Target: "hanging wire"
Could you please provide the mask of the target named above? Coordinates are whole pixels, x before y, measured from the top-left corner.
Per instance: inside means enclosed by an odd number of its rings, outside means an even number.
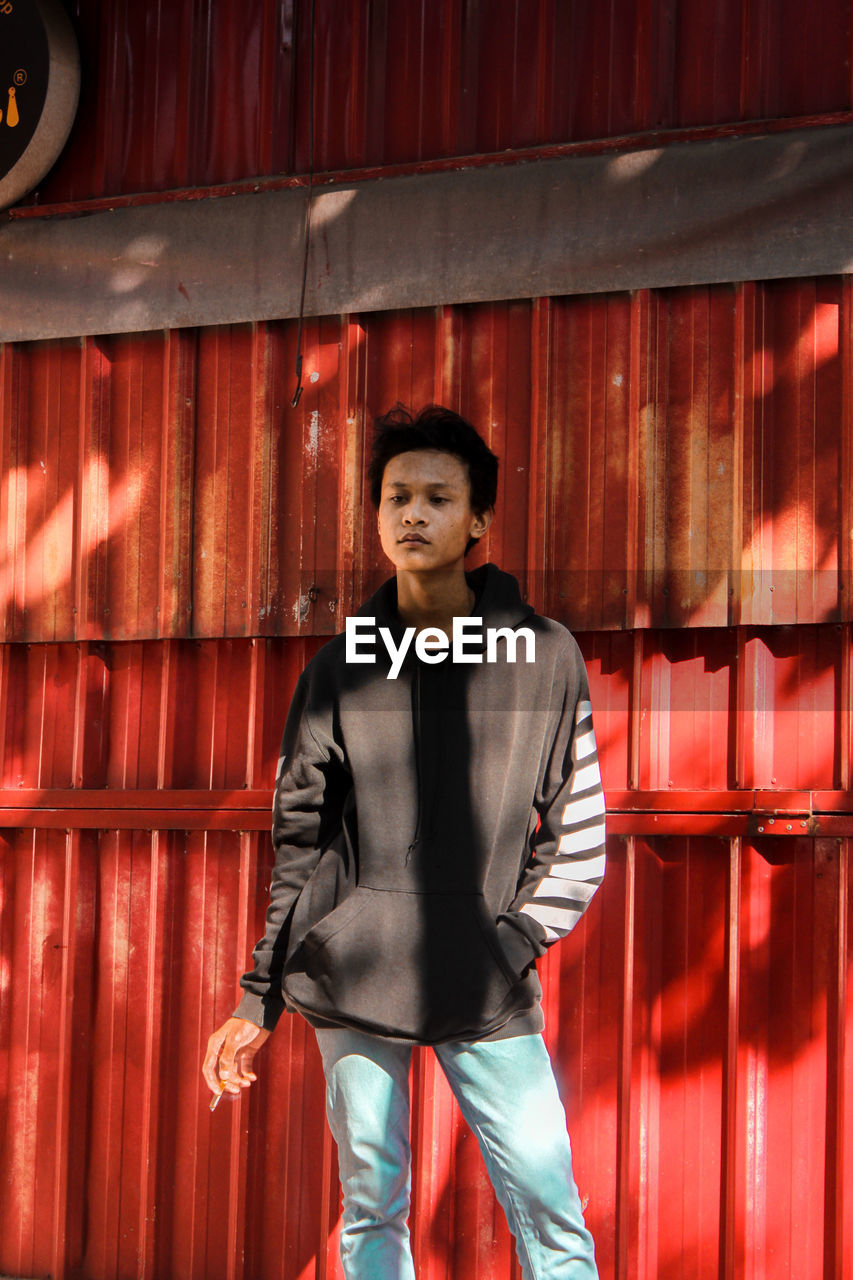
[[[314,165],[314,113],[315,91],[315,0],[311,0],[310,9],[309,78],[309,108],[308,183],[305,216],[303,262],[297,334],[297,350],[295,367],[296,379],[296,387],[291,403],[293,409],[298,406],[303,391],[302,376],[303,362],[302,345],[304,312],[310,244]]]

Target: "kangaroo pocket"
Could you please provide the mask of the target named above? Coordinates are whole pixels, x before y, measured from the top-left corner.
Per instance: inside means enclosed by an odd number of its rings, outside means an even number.
[[[500,1025],[514,1011],[513,978],[501,953],[494,922],[489,917],[481,895],[474,893],[410,893],[359,887],[309,931],[286,969],[284,992],[304,1013],[381,1034],[431,1042],[476,1035]]]

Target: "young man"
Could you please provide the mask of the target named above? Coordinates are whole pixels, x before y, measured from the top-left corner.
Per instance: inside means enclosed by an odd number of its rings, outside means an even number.
[[[397,572],[303,671],[287,718],[274,809],[275,864],[266,926],[236,1014],[210,1037],[203,1075],[212,1091],[238,1093],[256,1078],[251,1063],[285,1008],[299,1012],[315,1027],[327,1082],[327,1114],[338,1148],[344,1200],[341,1254],[349,1280],[413,1280],[408,1228],[410,1173],[408,1078],[412,1045],[432,1045],[468,1123],[476,1133],[495,1192],[508,1218],[525,1280],[589,1280],[598,1275],[573,1176],[565,1118],[544,1041],[536,958],[577,923],[604,874],[604,809],[584,664],[570,632],[524,605],[515,579],[490,565],[465,574],[464,555],[488,529],[496,498],[497,460],[471,425],[450,410],[432,406],[413,417],[399,409],[379,420],[368,476],[383,549]]]

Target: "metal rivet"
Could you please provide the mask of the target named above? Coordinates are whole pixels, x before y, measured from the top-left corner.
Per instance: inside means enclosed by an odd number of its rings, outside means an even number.
[[[792,826],[791,824],[787,824],[786,828],[788,831],[792,830]]]
[[[769,821],[769,825],[774,825],[775,821],[775,819],[770,819]]]
[[[763,833],[764,832],[764,828],[763,826],[759,826],[758,829],[759,833]]]

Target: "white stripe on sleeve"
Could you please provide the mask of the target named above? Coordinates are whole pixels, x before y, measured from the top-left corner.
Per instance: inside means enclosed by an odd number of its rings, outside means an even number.
[[[572,759],[575,764],[585,761],[596,755],[596,742],[593,730],[589,729],[587,732],[575,736],[572,745]]]
[[[578,832],[563,834],[558,847],[559,852],[565,854],[574,854],[597,848],[603,845],[605,840],[605,824],[602,822]]]
[[[589,764],[574,769],[571,777],[570,790],[572,794],[590,789],[600,783],[600,772],[597,760]]]
[[[598,886],[580,880],[571,880],[548,874],[539,881],[534,892],[534,898],[540,897],[551,898],[566,898],[579,903],[590,901]]]
[[[584,798],[571,800],[566,804],[562,818],[562,826],[568,826],[573,825],[595,817],[602,817],[605,813],[605,803],[603,793],[598,793]]]
[[[587,881],[600,880],[604,876],[606,864],[606,853],[601,853],[588,858],[552,862],[549,867],[549,876],[563,878],[569,881]]]
[[[549,941],[554,941],[566,935],[580,918],[581,914],[580,909],[574,911],[539,903],[527,903],[521,909],[521,914],[528,914],[544,928]]]

